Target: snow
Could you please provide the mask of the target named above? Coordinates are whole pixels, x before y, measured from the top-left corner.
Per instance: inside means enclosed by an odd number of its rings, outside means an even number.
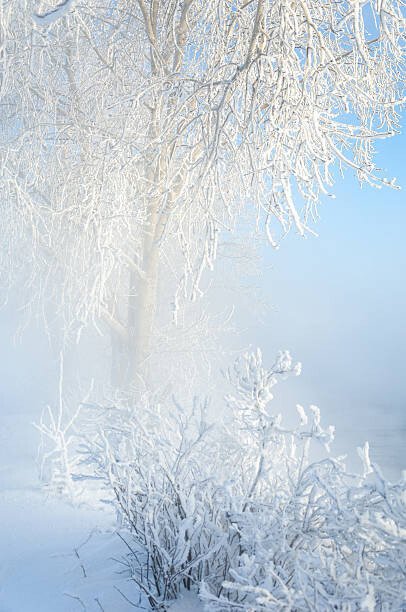
[[[38,481],[35,460],[38,435],[29,421],[38,417],[38,408],[35,403],[22,406],[10,406],[6,400],[0,401],[0,605],[1,612],[74,612],[85,609],[89,612],[100,612],[102,606],[105,611],[125,612],[138,609],[126,601],[116,588],[137,605],[139,597],[136,589],[125,574],[120,574],[121,566],[116,560],[126,554],[124,545],[114,532],[114,517],[112,513],[74,507],[65,501],[46,496]]]
[[[53,9],[43,14],[33,13],[33,19],[36,24],[40,26],[45,26],[49,25],[53,23],[62,17],[67,14],[74,4],[75,0],[64,0]]]
[[[190,592],[184,592],[175,602],[170,608],[170,612],[203,612],[204,608],[203,605],[196,595]]]

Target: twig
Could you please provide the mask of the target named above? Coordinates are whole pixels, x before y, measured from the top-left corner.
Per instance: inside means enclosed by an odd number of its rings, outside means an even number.
[[[140,604],[136,604],[129,599],[116,585],[114,585],[114,589],[131,605],[139,609],[147,609],[143,606],[138,605]],[[141,595],[140,598],[141,600]]]
[[[87,609],[85,605],[81,599],[80,597],[72,595],[66,592],[63,593],[63,594],[79,602],[84,610],[86,611]]]
[[[99,607],[102,612],[105,612],[103,607],[100,602],[98,598],[96,598],[94,599],[96,603],[97,603]]]

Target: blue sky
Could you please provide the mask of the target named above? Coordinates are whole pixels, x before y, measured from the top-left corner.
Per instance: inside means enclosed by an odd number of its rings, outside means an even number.
[[[396,177],[403,190],[384,188],[377,190],[365,185],[362,189],[350,173],[334,186],[335,200],[328,199],[320,209],[321,218],[317,224],[318,238],[310,236],[305,240],[291,233],[278,251],[266,250],[265,261],[269,267],[261,282],[267,301],[273,305],[264,325],[250,331],[270,359],[277,348],[288,348],[303,364],[303,375],[289,386],[289,397],[296,401],[317,403],[326,419],[338,425],[337,448],[344,451],[369,437],[376,459],[386,465],[391,473],[402,465],[406,468],[405,438],[406,426],[406,287],[405,278],[406,256],[405,236],[406,222],[406,177],[405,166],[406,139],[405,134],[377,143],[377,164],[384,169],[383,177]]]

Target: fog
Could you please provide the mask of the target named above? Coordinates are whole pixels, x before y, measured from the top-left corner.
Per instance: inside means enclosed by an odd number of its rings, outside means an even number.
[[[348,176],[334,188],[336,199],[326,202],[320,210],[320,219],[316,227],[319,236],[305,239],[290,234],[277,252],[266,250],[264,257],[266,272],[261,276],[260,287],[271,309],[262,325],[251,324],[246,333],[263,347],[269,358],[279,348],[288,348],[303,364],[302,376],[288,384],[283,392],[291,401],[318,404],[325,419],[337,426],[336,451],[348,453],[353,459],[355,446],[369,440],[371,447],[371,457],[383,467],[388,476],[395,478],[406,465],[406,391],[404,383],[406,356],[406,295],[405,276],[406,252],[404,234],[406,223],[406,212],[404,190],[361,188],[353,177]],[[388,177],[396,176],[400,185],[405,185],[404,153],[406,149],[406,139],[403,135],[379,145],[377,163],[384,167]]]
[[[369,439],[372,458],[382,466],[389,477],[395,478],[406,464],[404,451],[406,429],[404,371],[406,360],[406,290],[404,281],[406,208],[404,204],[404,192],[385,189],[360,188],[351,176],[335,187],[336,199],[325,202],[320,210],[320,219],[317,225],[318,237],[301,238],[293,234],[283,241],[278,251],[264,246],[262,268],[253,284],[257,289],[251,300],[246,294],[240,305],[234,294],[236,310],[235,324],[244,329],[237,341],[238,346],[260,346],[269,363],[278,349],[289,349],[294,357],[303,363],[303,374],[297,379],[289,381],[280,392],[281,406],[314,403],[321,408],[324,421],[335,424],[337,429],[335,453],[349,453],[350,461],[354,461],[355,447]],[[55,398],[58,363],[41,330],[34,325],[25,331],[20,342],[14,338],[21,316],[18,295],[0,313],[0,359],[2,374],[0,385],[3,437],[10,434],[7,425],[11,412],[18,413],[21,430],[12,434],[20,451],[19,462],[22,470],[34,470],[35,442],[31,423],[39,418],[42,407]],[[402,136],[380,145],[378,160],[386,167],[388,176],[397,176],[401,185],[405,177],[402,159],[406,138]],[[259,295],[268,308],[260,316],[254,307]]]

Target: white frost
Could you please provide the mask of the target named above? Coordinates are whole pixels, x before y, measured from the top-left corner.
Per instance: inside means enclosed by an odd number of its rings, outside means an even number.
[[[68,11],[72,8],[75,0],[64,0],[53,9],[43,14],[33,13],[33,19],[36,24],[40,26],[46,26],[52,23],[66,15]]]

